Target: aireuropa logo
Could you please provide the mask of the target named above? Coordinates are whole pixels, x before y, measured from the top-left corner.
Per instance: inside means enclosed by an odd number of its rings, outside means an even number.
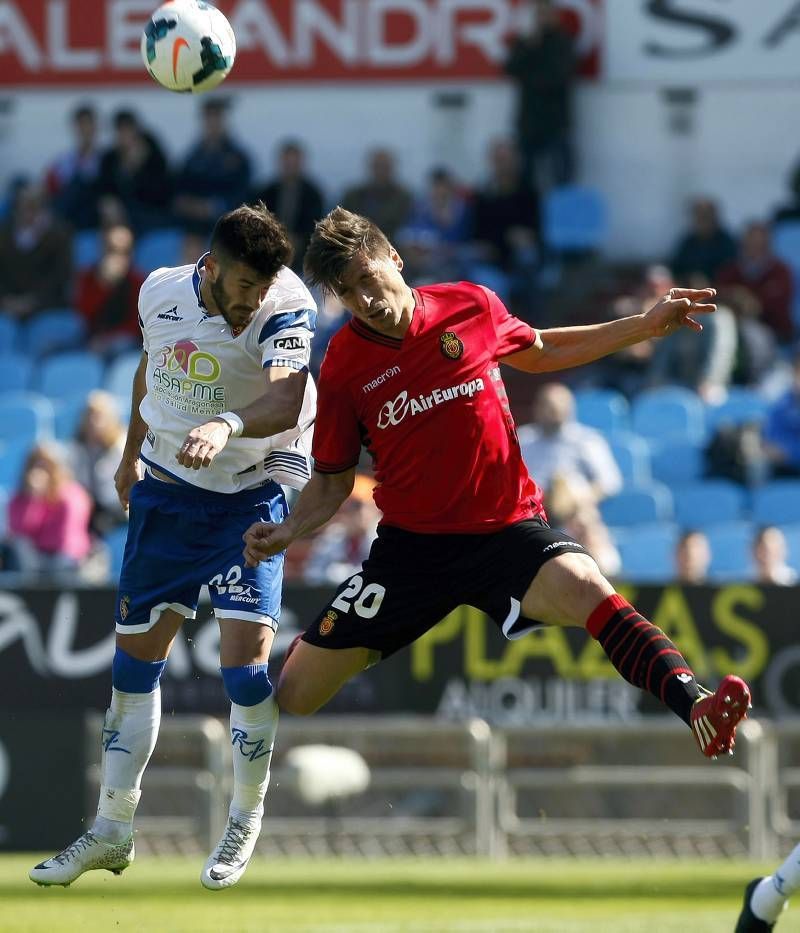
[[[436,388],[428,395],[421,395],[410,398],[406,389],[401,392],[392,400],[386,402],[381,408],[378,416],[377,427],[382,430],[392,426],[399,425],[410,413],[412,417],[423,412],[428,411],[437,406],[460,397],[472,398],[475,394],[484,390],[485,386],[483,378],[477,378],[444,389]]]

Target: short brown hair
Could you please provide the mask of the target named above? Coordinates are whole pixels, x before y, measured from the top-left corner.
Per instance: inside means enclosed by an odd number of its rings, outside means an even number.
[[[317,222],[305,255],[304,272],[310,284],[321,286],[324,290],[337,291],[341,286],[342,277],[349,262],[360,252],[373,256],[389,253],[392,247],[388,239],[378,226],[366,217],[337,206],[325,217]]]
[[[260,200],[255,206],[243,205],[221,216],[215,225],[211,238],[211,252],[222,253],[225,258],[243,263],[267,279],[273,279],[282,266],[289,266],[293,257],[293,248],[286,229],[277,218]]]

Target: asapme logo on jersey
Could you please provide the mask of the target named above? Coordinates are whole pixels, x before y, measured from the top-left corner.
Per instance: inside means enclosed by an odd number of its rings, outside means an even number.
[[[475,394],[484,390],[485,386],[483,379],[479,377],[447,388],[437,388],[427,395],[423,394],[416,397],[410,397],[405,389],[397,395],[395,399],[386,402],[380,410],[377,423],[378,429],[383,429],[400,424],[409,414],[413,417],[424,412],[429,411],[437,406],[463,397],[472,398]]]
[[[221,365],[217,357],[201,349],[191,340],[183,340],[171,345],[165,346],[152,355],[154,367],[152,371],[153,392],[159,400],[182,412],[200,415],[216,415],[225,410],[225,385],[215,385],[221,374]]]

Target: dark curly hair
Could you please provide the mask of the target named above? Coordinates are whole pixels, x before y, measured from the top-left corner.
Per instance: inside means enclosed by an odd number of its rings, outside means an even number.
[[[392,247],[388,239],[378,226],[365,217],[338,206],[317,223],[306,252],[304,262],[304,271],[309,284],[321,286],[325,290],[336,292],[340,289],[342,277],[349,262],[361,251],[371,257],[388,255]]]
[[[243,263],[266,279],[273,279],[282,266],[290,266],[293,256],[293,248],[287,231],[278,219],[260,200],[255,206],[243,205],[221,216],[215,225],[211,238],[211,251],[216,255],[220,254],[227,260]]]

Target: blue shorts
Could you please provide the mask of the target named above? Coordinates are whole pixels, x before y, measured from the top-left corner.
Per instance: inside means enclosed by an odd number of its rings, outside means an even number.
[[[277,628],[280,612],[283,565],[282,552],[253,568],[244,567],[242,535],[254,521],[282,522],[288,511],[282,487],[273,482],[235,494],[213,492],[185,484],[166,483],[148,475],[131,488],[129,524],[115,610],[116,631],[129,634],[146,632],[155,625],[164,609],[172,609],[188,618],[195,618],[201,586],[207,585],[216,617],[247,620]]]

